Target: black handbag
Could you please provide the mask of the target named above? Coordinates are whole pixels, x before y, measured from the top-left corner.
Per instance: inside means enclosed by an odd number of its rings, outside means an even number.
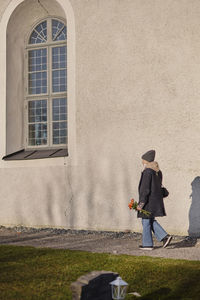
[[[164,187],[162,187],[162,192],[163,198],[167,197],[169,195],[169,191]]]

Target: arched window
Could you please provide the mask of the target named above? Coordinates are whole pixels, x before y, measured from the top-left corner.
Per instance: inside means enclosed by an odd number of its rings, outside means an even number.
[[[27,60],[26,71],[26,97],[25,102],[26,114],[25,122],[26,128],[26,136],[25,138],[26,148],[53,148],[67,146],[67,61],[66,57],[67,51],[67,46],[66,42],[67,38],[66,26],[63,21],[55,18],[47,18],[35,26],[30,35],[26,47],[26,54]]]

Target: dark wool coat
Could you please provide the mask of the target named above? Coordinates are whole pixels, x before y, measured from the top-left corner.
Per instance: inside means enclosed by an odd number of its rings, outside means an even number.
[[[152,218],[156,217],[165,216],[166,214],[164,206],[162,191],[162,173],[160,170],[157,172],[153,169],[148,167],[142,172],[138,190],[139,190],[139,205],[144,209],[152,213],[149,217],[145,215],[140,212],[138,212],[138,217],[141,218]]]

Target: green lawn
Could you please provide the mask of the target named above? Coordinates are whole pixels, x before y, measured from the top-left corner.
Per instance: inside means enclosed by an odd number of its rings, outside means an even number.
[[[166,259],[146,257],[139,257],[124,255],[97,254],[79,251],[44,249],[38,249],[30,247],[0,246],[0,298],[5,300],[14,299],[72,299],[70,288],[70,284],[80,276],[94,270],[106,270],[116,272],[129,284],[128,292],[138,291],[143,297],[137,298],[129,294],[126,299],[151,299],[155,300],[164,299],[200,299],[200,261],[193,261]]]

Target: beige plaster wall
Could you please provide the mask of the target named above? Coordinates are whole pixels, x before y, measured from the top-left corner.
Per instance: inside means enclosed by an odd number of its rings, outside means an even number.
[[[34,167],[30,168],[14,168],[0,169],[0,173],[1,181],[0,185],[1,193],[1,202],[2,206],[1,215],[1,224],[12,225],[20,224],[30,226],[63,226],[63,224],[67,224],[66,220],[65,211],[67,207],[66,204],[66,194],[69,188],[67,182],[67,175],[65,167],[58,167],[50,166],[52,167],[38,168]]]
[[[191,183],[199,174],[199,158],[200,153],[199,132],[199,102],[200,88],[199,84],[200,72],[199,66],[200,60],[199,52],[200,46],[199,14],[200,10],[200,1],[101,1],[72,1],[76,19],[77,49],[77,70],[76,74],[77,94],[77,114],[79,162],[82,166],[79,175],[83,178],[81,183],[83,192],[79,197],[81,203],[84,194],[88,202],[84,207],[91,207],[85,220],[85,227],[89,219],[92,226],[103,227],[106,223],[110,228],[133,229],[139,230],[140,226],[133,213],[127,211],[127,202],[131,196],[137,197],[137,187],[140,174],[140,155],[148,149],[155,148],[157,151],[157,157],[164,174],[164,184],[170,189],[170,196],[166,201],[167,217],[160,220],[171,233],[187,233],[189,227],[193,221],[193,217],[189,218],[189,212],[192,200],[198,201],[197,197],[194,199],[190,198],[192,191]],[[196,217],[194,228],[199,232],[200,224]],[[200,204],[196,203],[196,208],[200,211]]]
[[[200,75],[200,2],[196,0],[122,0],[70,0],[74,12],[76,40],[76,149],[77,147],[76,164],[71,164],[70,157],[65,162],[60,161],[60,166],[38,165],[34,168],[25,165],[18,168],[11,165],[1,164],[1,177],[4,177],[1,192],[0,200],[6,209],[0,215],[3,224],[10,223],[14,224],[21,223],[31,226],[57,226],[80,229],[123,230],[141,231],[141,225],[134,212],[129,211],[128,204],[130,197],[138,199],[137,190],[141,169],[140,157],[146,151],[153,148],[157,151],[156,159],[159,163],[164,175],[164,183],[171,193],[166,200],[167,217],[159,220],[166,230],[174,234],[200,233],[200,189],[199,185],[200,167],[199,119]],[[20,192],[11,193],[10,188],[15,187],[17,192],[16,173],[22,178]],[[40,199],[40,213],[38,219],[34,213],[38,199]],[[34,188],[30,179],[32,174],[36,183]],[[54,172],[58,176],[56,181],[52,180]],[[19,198],[20,206],[15,208]],[[31,205],[23,206],[23,202]],[[51,208],[48,212],[49,202]]]
[[[0,10],[0,18],[1,18],[7,7],[10,1],[11,0],[3,0],[1,1]]]

